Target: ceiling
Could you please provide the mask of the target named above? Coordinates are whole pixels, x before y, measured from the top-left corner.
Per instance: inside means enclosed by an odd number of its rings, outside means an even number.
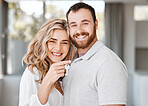
[[[106,3],[118,3],[116,2],[125,3],[130,3],[143,4],[148,4],[148,0],[104,0]],[[15,3],[21,1],[29,1],[27,0],[4,0],[10,3]],[[50,0],[53,1],[68,1],[66,0]],[[38,1],[51,1],[49,0],[35,0]],[[88,1],[86,0],[74,0],[77,1]],[[94,0],[88,0],[91,1],[96,1]],[[103,1],[103,0],[99,0],[102,1]]]
[[[110,2],[111,3],[119,2],[124,3],[130,3],[143,4],[148,4],[148,0],[105,0],[106,3]]]

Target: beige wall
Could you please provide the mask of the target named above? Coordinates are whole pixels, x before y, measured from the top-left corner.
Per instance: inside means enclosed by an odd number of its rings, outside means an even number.
[[[143,70],[148,71],[148,21],[136,21],[136,70],[142,71]]]
[[[2,96],[3,98],[2,91],[2,79],[0,79],[0,106],[2,106]]]
[[[147,48],[148,50],[148,21],[136,21],[136,47],[139,48]]]
[[[18,106],[19,98],[18,94],[19,96],[19,88],[21,76],[16,76],[12,75],[14,76],[6,76],[4,77],[2,86],[3,92],[2,91],[3,95],[3,102],[2,100],[3,104],[4,105],[0,105],[1,106]],[[9,103],[8,101],[9,99]]]

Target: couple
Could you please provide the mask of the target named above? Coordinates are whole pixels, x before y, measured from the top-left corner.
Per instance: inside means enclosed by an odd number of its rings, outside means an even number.
[[[68,26],[65,20],[59,19],[54,19],[46,22],[40,29],[36,36],[29,45],[28,50],[26,54],[23,59],[28,66],[24,72],[20,84],[20,95],[19,106],[125,106],[127,99],[127,77],[128,77],[126,68],[124,64],[115,53],[114,53],[109,49],[99,40],[97,40],[96,31],[98,26],[98,22],[96,18],[94,9],[87,4],[80,2],[70,7],[66,15],[68,23]],[[68,70],[65,69],[65,65],[70,64],[69,72],[67,73]],[[77,50],[74,50],[76,46]]]

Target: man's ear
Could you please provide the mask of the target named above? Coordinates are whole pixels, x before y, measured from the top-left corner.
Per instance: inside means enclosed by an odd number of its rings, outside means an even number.
[[[96,30],[98,27],[98,20],[96,19],[95,24]]]

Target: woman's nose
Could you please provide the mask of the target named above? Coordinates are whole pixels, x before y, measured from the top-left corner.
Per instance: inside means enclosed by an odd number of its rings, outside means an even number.
[[[57,45],[56,43],[54,48],[58,51],[62,50],[61,49],[61,44],[57,43]]]

